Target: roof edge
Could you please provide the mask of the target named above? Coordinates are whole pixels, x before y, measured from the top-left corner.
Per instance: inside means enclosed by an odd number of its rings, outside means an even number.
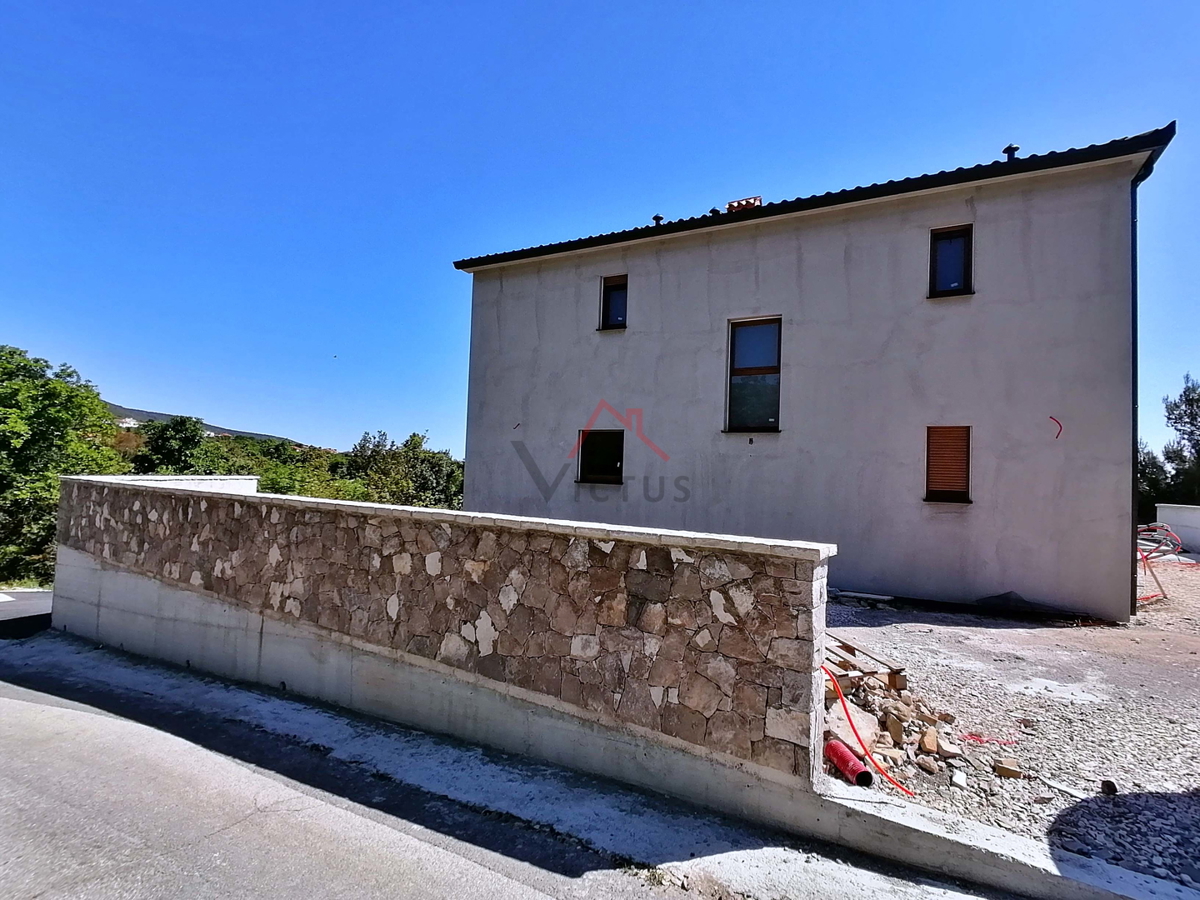
[[[730,213],[710,214],[516,250],[460,259],[452,263],[456,269],[464,271],[554,256],[584,250],[676,235],[682,233],[805,212],[1008,177],[1111,160],[1144,152],[1151,153],[1134,177],[1135,185],[1148,178],[1157,160],[1175,136],[1177,123],[1173,120],[1165,126],[1141,134],[1094,145],[984,164],[766,204]]]

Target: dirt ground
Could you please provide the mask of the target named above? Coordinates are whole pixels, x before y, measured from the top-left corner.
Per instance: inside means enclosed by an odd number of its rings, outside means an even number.
[[[828,608],[828,627],[907,666],[910,692],[956,719],[942,730],[968,757],[931,775],[911,765],[898,766],[899,778],[918,795],[915,801],[1049,842],[1052,848],[1104,859],[1134,870],[1200,887],[1200,565],[1159,562],[1155,567],[1170,599],[1144,604],[1129,626],[1095,626],[1015,620],[880,604],[833,602]],[[1025,777],[1013,780],[992,775],[994,758],[1017,759]],[[967,774],[965,789],[949,784],[955,771]],[[1115,782],[1116,796],[1102,794],[1102,780]]]

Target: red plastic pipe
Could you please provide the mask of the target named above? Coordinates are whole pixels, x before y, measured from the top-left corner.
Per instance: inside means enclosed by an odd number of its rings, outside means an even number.
[[[822,665],[821,669],[831,681],[834,687],[848,723],[851,729],[863,750],[867,758],[884,777],[888,781],[908,796],[915,797],[916,794],[896,781],[875,759],[866,745],[858,731],[839,683],[834,675],[827,666]]]
[[[872,772],[867,769],[844,743],[837,739],[831,739],[824,745],[824,754],[848,781],[860,787],[872,787],[874,778]]]

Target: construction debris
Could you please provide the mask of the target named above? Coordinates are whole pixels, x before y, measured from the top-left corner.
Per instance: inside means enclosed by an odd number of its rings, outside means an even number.
[[[1055,789],[1077,800],[1083,800],[1088,799],[1088,795],[1061,783],[1047,778],[1043,776],[1038,776],[1039,780],[1046,785]]]
[[[904,674],[904,667],[872,651],[865,650],[832,631],[827,630],[825,644],[826,665],[835,673],[844,692],[869,678],[895,691],[904,691],[907,687],[907,678]]]
[[[993,769],[998,776],[1008,778],[1022,778],[1023,774],[1018,761],[1013,758],[1002,758],[994,760],[993,765]]]
[[[826,742],[824,749],[824,755],[845,778],[851,783],[861,787],[871,787],[874,779],[873,773],[864,766],[845,743],[837,739],[832,739]]]
[[[987,776],[993,771],[1005,777],[1021,778],[1023,774],[1016,759],[982,760],[964,752],[960,739],[977,746],[987,743],[1008,744],[1012,741],[965,734],[956,739],[949,729],[957,721],[954,713],[937,709],[908,689],[903,667],[837,635],[832,635],[826,646],[826,662],[841,687],[858,734],[856,738],[831,683],[827,685],[826,739],[844,745],[858,760],[865,760],[864,743],[876,760],[893,777],[914,779],[919,771],[932,776],[948,774],[951,787],[967,791],[969,770]],[[975,790],[989,790],[990,777],[975,784]]]
[[[842,742],[859,758],[865,758],[865,754],[839,703],[830,710],[826,719],[826,730],[833,738]],[[875,746],[880,733],[880,724],[875,716],[851,703],[846,704],[850,711],[859,736],[869,749]]]
[[[938,751],[938,734],[937,729],[933,727],[929,727],[924,731],[919,740],[919,745],[921,752],[928,754],[936,754]]]
[[[954,760],[962,756],[962,752],[960,748],[941,735],[937,735],[937,752],[943,759]]]
[[[1139,615],[1127,629],[1081,628],[1063,621],[1032,628],[1026,622],[998,628],[996,621],[964,613],[956,615],[858,601],[830,606],[830,624],[838,638],[865,645],[907,665],[908,688],[892,691],[874,676],[864,676],[846,691],[847,700],[876,715],[883,727],[872,753],[890,775],[915,794],[916,803],[1040,841],[1054,851],[1076,852],[1148,876],[1174,879],[1189,887],[1200,888],[1200,792],[1200,755],[1196,751],[1200,722],[1200,681],[1179,676],[1194,669],[1200,632],[1200,566],[1175,562],[1156,567],[1171,601],[1139,604]],[[923,752],[919,740],[930,727],[962,751],[958,759]],[[877,777],[875,790],[899,796],[885,780]],[[965,790],[952,781],[958,771],[968,776]],[[1138,595],[1157,589],[1148,576]],[[922,712],[937,719],[936,725],[923,721]]]
[[[939,770],[937,761],[932,756],[919,756],[916,760],[917,766],[930,774],[936,774]]]
[[[827,667],[836,674],[858,733],[880,766],[901,782],[933,775],[956,790],[993,794],[999,789],[1001,779],[1024,779],[1026,775],[1019,760],[1012,757],[995,758],[987,750],[1017,744],[1013,738],[987,736],[972,732],[957,734],[950,729],[958,719],[954,713],[934,708],[927,700],[909,691],[902,667],[837,635],[827,642]],[[866,760],[862,745],[851,729],[831,684],[827,684],[827,738],[842,742],[859,760]],[[1038,722],[1024,716],[1015,725],[1032,730]],[[1116,792],[1115,783],[1103,782],[1101,792]],[[1049,786],[1068,791],[1064,786],[1047,781]]]

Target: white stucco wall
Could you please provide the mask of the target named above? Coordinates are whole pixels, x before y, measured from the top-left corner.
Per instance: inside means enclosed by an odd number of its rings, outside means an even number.
[[[1157,504],[1157,521],[1168,525],[1173,533],[1181,539],[1185,551],[1200,552],[1200,506],[1195,506],[1171,504]]]
[[[729,228],[480,270],[474,280],[465,495],[466,509],[776,537],[801,537],[839,544],[829,581],[839,588],[961,602],[1009,591],[1058,607],[1121,621],[1129,616],[1132,564],[1133,378],[1130,183],[1140,160],[1118,161]],[[729,319],[783,316],[780,434],[723,434]],[[666,463],[629,433],[625,441],[626,499],[614,489],[576,488],[574,462],[551,499],[545,500],[510,442],[520,440],[551,483],[601,398],[619,409],[642,408],[646,434],[671,457]],[[972,505],[924,503],[924,429],[937,424],[972,426]],[[929,229],[973,222],[975,295],[961,299],[927,300]],[[597,332],[600,278],[629,273],[629,328],[623,332]],[[674,502],[678,476],[688,478],[688,501]],[[654,496],[665,478],[665,498],[651,503],[644,495],[642,475]],[[621,427],[605,414],[597,427]]]

